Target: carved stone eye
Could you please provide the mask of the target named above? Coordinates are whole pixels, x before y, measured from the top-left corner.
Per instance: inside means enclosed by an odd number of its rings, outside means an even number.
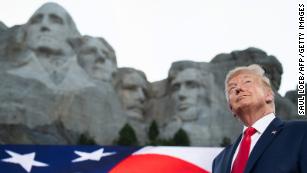
[[[171,88],[173,93],[174,92],[175,92],[179,90],[180,88],[180,83],[176,83],[174,84],[173,84]]]
[[[41,14],[40,14],[33,16],[30,20],[30,24],[36,24],[41,23],[42,19],[43,19],[43,15]]]
[[[54,14],[51,14],[50,17],[51,22],[62,25],[64,24],[64,22],[62,18]]]
[[[195,81],[187,81],[186,83],[186,87],[190,89],[198,88],[199,86],[199,84]]]

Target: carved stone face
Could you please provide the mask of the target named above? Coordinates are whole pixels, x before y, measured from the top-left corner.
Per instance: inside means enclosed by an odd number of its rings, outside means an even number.
[[[115,72],[116,72],[117,68],[114,60],[110,59],[113,57],[108,56],[108,51],[109,51],[105,45],[97,38],[89,38],[86,42],[86,43],[81,46],[79,52],[78,57],[80,64],[89,75],[90,76],[95,79],[100,80],[107,81],[111,81]]]
[[[47,3],[37,10],[27,23],[26,28],[26,43],[31,49],[35,50],[39,50],[47,52],[63,54],[68,54],[72,52],[72,49],[67,42],[67,39],[71,37],[72,29],[68,23],[68,16],[67,18],[68,13],[60,6],[54,3]]]
[[[204,79],[203,78],[200,71],[192,68],[189,68],[178,73],[171,83],[172,97],[175,103],[175,114],[181,118],[183,120],[190,121],[188,120],[193,120],[197,119],[200,113],[203,101],[204,98],[206,94],[202,79]]]
[[[122,81],[122,85],[119,90],[119,96],[120,96],[123,107],[128,116],[138,119],[142,119],[143,118],[144,110],[144,104],[147,96],[147,89],[146,84],[147,84],[145,80],[141,75],[136,72],[132,72],[134,73],[129,73],[123,76]]]

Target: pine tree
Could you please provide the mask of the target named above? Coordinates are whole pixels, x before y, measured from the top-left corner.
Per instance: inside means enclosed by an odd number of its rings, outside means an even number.
[[[78,140],[77,144],[80,145],[96,145],[96,143],[94,139],[90,137],[88,136],[90,135],[81,134]]]
[[[220,145],[221,147],[225,147],[231,144],[231,142],[230,138],[226,137],[223,137],[222,142]]]
[[[136,146],[138,145],[138,141],[134,130],[127,122],[124,127],[120,130],[119,134],[119,138],[115,143],[119,145],[128,146]]]
[[[190,146],[190,142],[189,138],[187,134],[184,130],[180,128],[175,134],[173,140],[176,146]]]
[[[151,122],[148,133],[148,136],[151,144],[154,145],[156,144],[158,136],[159,136],[159,132],[157,124],[155,120]]]

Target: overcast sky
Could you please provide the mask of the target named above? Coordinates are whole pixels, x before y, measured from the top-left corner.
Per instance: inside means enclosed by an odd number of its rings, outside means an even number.
[[[116,52],[119,67],[132,67],[144,71],[151,82],[166,78],[172,62],[183,60],[188,60],[204,62],[208,62],[216,55],[220,53],[228,53],[234,50],[242,50],[252,46],[262,49],[270,55],[276,56],[283,66],[284,72],[280,92],[283,96],[286,91],[295,89],[297,83],[298,35],[298,0],[292,0],[57,0],[56,2],[63,6],[72,16],[81,34],[100,37],[104,37],[112,46]],[[19,24],[24,24],[30,17],[46,0],[0,0],[0,20],[9,27]]]

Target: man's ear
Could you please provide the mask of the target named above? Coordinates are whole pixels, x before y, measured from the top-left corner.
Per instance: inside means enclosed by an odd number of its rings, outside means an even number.
[[[231,106],[229,102],[228,105],[230,109],[233,114],[234,117],[236,117],[236,115],[233,110],[232,106]]]
[[[273,102],[274,98],[274,96],[273,91],[272,91],[268,89],[267,88],[266,96],[265,94],[265,99],[266,103],[270,103]]]
[[[230,107],[231,112],[233,112],[233,109],[230,103],[228,103],[229,109]]]

